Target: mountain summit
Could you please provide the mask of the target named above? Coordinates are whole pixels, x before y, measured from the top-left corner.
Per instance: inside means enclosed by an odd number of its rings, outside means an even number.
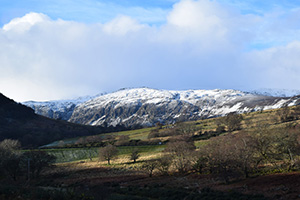
[[[146,88],[136,88],[134,89],[125,89],[93,98],[83,102],[70,101],[62,103],[61,101],[41,102],[25,102],[24,104],[34,109],[36,113],[49,117],[63,119],[71,122],[88,125],[101,125],[105,124],[114,126],[119,125],[132,126],[136,125],[151,126],[158,122],[165,123],[173,123],[179,121],[197,120],[199,119],[220,116],[233,112],[241,113],[262,110],[279,108],[285,105],[292,106],[300,103],[299,97],[277,97],[267,96],[234,90],[222,90],[218,89],[212,90],[188,90],[184,91],[166,90],[161,90]]]

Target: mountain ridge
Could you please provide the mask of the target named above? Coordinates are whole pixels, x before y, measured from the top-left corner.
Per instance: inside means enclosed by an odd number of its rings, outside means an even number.
[[[115,92],[99,96],[77,104],[73,102],[64,106],[62,110],[56,109],[55,104],[51,105],[52,102],[45,104],[39,106],[39,103],[23,103],[34,109],[36,113],[49,117],[57,115],[62,119],[75,123],[87,125],[104,125],[115,126],[119,125],[130,126],[140,125],[147,126],[151,126],[158,122],[167,124],[179,121],[186,121],[212,117],[222,116],[232,112],[242,113],[270,109],[279,108],[285,105],[293,106],[300,103],[299,97],[275,97],[256,94],[231,89],[225,90],[218,89],[210,90],[162,90],[147,88],[141,88],[122,89]]]
[[[261,88],[263,89],[253,90],[250,93],[254,94],[267,96],[280,97],[291,97],[300,95],[300,90],[290,89],[277,89],[265,88]]]

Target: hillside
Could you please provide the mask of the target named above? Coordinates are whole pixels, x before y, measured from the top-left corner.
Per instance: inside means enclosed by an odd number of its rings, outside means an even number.
[[[158,122],[165,124],[170,124],[182,121],[189,121],[226,115],[231,112],[243,113],[271,109],[279,108],[285,105],[290,106],[300,104],[299,96],[291,97],[280,97],[266,96],[233,90],[190,90],[182,91],[160,90],[145,88],[138,88],[134,89],[125,89],[112,93],[96,97],[84,102],[75,103],[70,101],[63,103],[58,101],[48,102],[24,102],[24,104],[34,109],[36,113],[49,117],[63,119],[75,123],[89,125],[101,125],[105,124],[113,126],[119,125],[130,126],[142,125],[143,126],[152,126]]]
[[[272,110],[260,111],[238,115],[232,114],[222,117],[165,125],[159,124],[155,127],[101,134],[60,140],[46,146],[42,151],[56,157],[55,167],[44,170],[41,177],[31,181],[35,186],[30,188],[16,187],[15,191],[22,189],[33,196],[38,187],[43,190],[39,192],[51,196],[49,188],[58,189],[66,199],[70,199],[69,195],[82,195],[93,198],[114,199],[240,199],[296,199],[299,194],[299,185],[300,155],[299,149],[300,141],[300,106],[291,106]],[[104,150],[112,144],[117,151],[109,162],[103,155]],[[26,171],[19,175],[21,182],[26,179]],[[23,193],[18,196],[10,190],[7,195],[24,197]],[[134,151],[138,156],[136,162],[131,159]],[[69,194],[68,191],[74,191],[79,192]],[[6,187],[2,187],[2,191],[6,191]]]
[[[0,93],[0,141],[7,138],[20,140],[23,146],[28,146],[26,147],[34,146],[34,147],[52,142],[53,141],[62,139],[66,138],[98,134],[104,131],[101,127],[92,127],[75,124],[63,121],[59,121],[40,116],[34,113],[34,110],[21,104],[17,103]]]
[[[46,151],[56,156],[58,162],[68,162],[56,165],[61,168],[62,172],[52,172],[58,178],[54,180],[58,184],[62,182],[70,188],[75,184],[84,188],[88,187],[98,195],[99,188],[107,188],[107,195],[122,197],[129,199],[133,196],[140,199],[161,197],[167,192],[172,195],[187,188],[184,198],[190,194],[195,194],[199,199],[201,194],[210,199],[295,199],[299,197],[300,159],[299,145],[300,141],[300,106],[295,106],[271,110],[254,112],[240,115],[240,126],[231,132],[225,117],[221,117],[148,128],[104,134],[97,136],[78,138],[74,138],[72,146],[71,140],[65,140],[65,146],[61,146],[57,149],[47,149]],[[116,145],[118,152],[118,156],[113,158],[109,166],[106,160],[99,161],[99,152],[107,143]],[[139,157],[137,162],[133,162],[131,158],[133,150],[138,150]],[[153,177],[149,175],[149,168],[144,168],[154,163]],[[218,131],[219,125],[224,126],[224,130]],[[196,145],[193,149],[188,149],[190,144]],[[176,196],[173,199],[183,199]],[[170,151],[173,147],[176,151]],[[55,143],[51,146],[55,148]]]
[[[221,135],[225,135],[229,133],[228,129],[224,123],[224,117],[218,117],[216,118],[212,118],[193,121],[176,123],[171,125],[165,125],[161,127],[157,126],[132,130],[120,131],[104,133],[103,134],[89,137],[69,138],[65,140],[61,140],[68,146],[73,147],[77,143],[79,147],[90,143],[93,146],[98,147],[109,141],[111,143],[115,143],[119,146],[157,145],[161,141],[163,145],[171,139],[174,136],[187,129],[193,132],[193,140],[195,141],[195,145],[198,146],[214,137]],[[249,113],[241,114],[242,120],[238,129],[232,132],[234,133],[243,132],[255,133],[264,126],[271,130],[278,130],[283,127],[295,127],[299,128],[298,124],[300,123],[300,106],[292,106],[290,107],[253,112]],[[44,147],[50,148],[59,146],[59,141],[56,141]],[[220,131],[217,130],[219,124],[225,128]],[[123,136],[127,137],[127,142],[121,141],[124,140]],[[286,115],[283,120],[282,117],[283,115]],[[94,142],[96,138],[97,142]],[[288,109],[288,111],[284,110]],[[138,142],[140,143],[133,143]]]

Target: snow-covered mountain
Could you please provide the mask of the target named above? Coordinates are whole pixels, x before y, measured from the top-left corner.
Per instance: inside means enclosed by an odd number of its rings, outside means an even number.
[[[225,115],[231,112],[236,112],[240,113],[279,108],[285,105],[295,105],[300,103],[300,97],[277,97],[267,96],[233,90],[188,90],[184,91],[160,90],[145,88],[136,88],[134,89],[126,89],[93,98],[89,100],[76,102],[72,101],[55,101],[43,103],[35,102],[25,102],[24,104],[34,109],[36,113],[44,115],[48,117],[63,119],[76,123],[90,125],[103,125],[104,123],[115,126],[119,124],[127,126],[138,125],[150,126],[157,122],[168,123],[173,123],[177,121],[195,120],[205,118]]]
[[[300,95],[300,90],[281,89],[277,89],[263,88],[265,89],[260,89],[251,91],[251,93],[259,95],[269,96],[278,97],[291,97],[295,96]]]
[[[28,101],[21,103],[33,109],[34,109],[36,114],[42,115],[50,118],[68,121],[72,115],[73,112],[75,107],[80,104],[92,99],[100,96],[104,94],[100,94],[98,95],[92,96],[88,96],[80,97],[75,99],[65,100],[50,101],[40,102],[32,101]]]

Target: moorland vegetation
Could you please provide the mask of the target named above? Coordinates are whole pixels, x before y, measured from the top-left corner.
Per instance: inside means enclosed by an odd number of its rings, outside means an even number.
[[[251,190],[249,181],[256,180],[263,182],[271,176],[281,177],[277,175],[290,176],[299,181],[300,159],[300,106],[286,107],[279,109],[242,114],[232,113],[223,117],[165,125],[157,123],[155,127],[117,132],[60,140],[49,145],[45,148],[37,150],[21,149],[20,143],[15,140],[5,140],[0,143],[0,152],[2,159],[0,164],[1,170],[1,197],[14,198],[18,194],[21,199],[25,199],[29,196],[33,196],[37,199],[73,198],[82,199],[198,199],[289,199],[298,198],[299,185],[280,182],[275,186],[269,181],[269,190]],[[21,188],[25,195],[13,192]],[[7,185],[8,181],[12,187],[7,191]],[[36,193],[31,192],[33,188],[38,188]]]

